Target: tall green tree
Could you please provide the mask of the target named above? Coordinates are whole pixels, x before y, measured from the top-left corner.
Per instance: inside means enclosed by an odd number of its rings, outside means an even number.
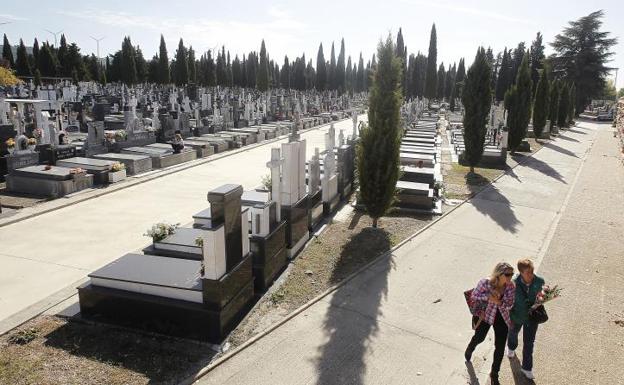
[[[455,79],[455,96],[461,98],[462,94],[462,91],[466,74],[465,67],[465,62],[464,58],[461,58],[459,62]]]
[[[533,95],[534,94],[540,77],[540,71],[543,67],[545,56],[544,52],[545,48],[543,44],[543,38],[542,33],[538,32],[535,39],[531,44],[530,53],[530,62],[531,78],[533,83],[534,89]]]
[[[180,86],[188,84],[189,80],[188,55],[186,47],[184,45],[183,40],[181,37],[180,39],[175,57],[175,77],[176,85]]]
[[[560,92],[558,109],[557,116],[557,124],[560,128],[569,127],[568,112],[570,101],[569,88],[565,83],[561,85]]]
[[[340,92],[344,92],[346,84],[345,83],[346,78],[345,75],[345,48],[344,37],[341,40],[341,46],[336,65],[336,70],[335,74],[336,80],[336,87]]]
[[[378,62],[373,77],[373,82],[369,95],[368,124],[362,128],[360,138],[356,148],[358,176],[360,191],[360,198],[373,222],[373,227],[377,227],[379,218],[387,213],[395,201],[396,186],[400,173],[399,151],[401,135],[400,118],[400,109],[402,102],[400,82],[402,77],[401,72],[401,63],[395,54],[392,39],[389,35],[384,43],[380,41],[377,52]]]
[[[611,49],[617,42],[617,38],[610,38],[610,33],[601,30],[604,11],[599,10],[577,20],[569,22],[569,26],[556,36],[554,42],[550,44],[556,53],[552,59],[554,74],[576,85],[576,101],[575,109],[580,112],[588,105],[591,99],[599,95],[604,85],[606,77],[611,70],[606,64],[611,61],[614,54]]]
[[[506,105],[508,112],[507,122],[509,133],[509,148],[513,154],[526,137],[529,122],[531,117],[532,97],[532,84],[528,62],[529,60],[528,54],[525,53],[518,70],[518,72],[515,83],[509,91],[509,97],[505,97]]]
[[[550,95],[549,106],[549,110],[548,108],[549,113],[550,127],[551,133],[553,129],[557,124],[558,112],[559,107],[560,91],[559,81],[555,80],[555,81],[551,82],[551,86],[549,94]]]
[[[536,87],[535,98],[533,106],[533,129],[536,139],[541,137],[549,114],[549,107],[550,103],[549,96],[550,86],[548,78],[548,72],[544,70],[541,70],[541,76],[540,76]]]
[[[264,40],[262,40],[260,52],[259,65],[257,77],[257,86],[258,90],[263,91],[268,90],[269,82],[268,75],[269,77],[268,70],[268,65],[266,49]]]
[[[135,54],[135,62],[137,73],[137,82],[142,83],[148,81],[148,64],[144,57],[143,52],[138,45],[134,50]],[[95,77],[98,78],[100,77]]]
[[[474,168],[480,161],[482,157],[484,149],[486,130],[486,126],[491,106],[491,68],[486,56],[485,48],[481,47],[478,50],[473,63],[468,70],[464,83],[462,94],[462,102],[465,110],[463,122],[464,128],[464,136],[465,146],[464,157],[470,168],[470,172],[474,174]]]
[[[69,49],[65,35],[61,34],[59,45],[57,52],[57,56],[59,63],[59,69],[61,76],[66,77],[72,77],[72,70],[71,66],[67,63],[68,59],[67,57]]]
[[[12,46],[10,44],[6,35],[7,34],[4,34],[3,41],[3,47],[2,58],[6,60],[9,64],[10,68],[14,68],[15,67],[15,63],[12,50]]]
[[[336,67],[337,67],[336,62],[334,43],[332,41],[332,43],[329,66],[328,75],[328,80],[329,86],[326,88],[332,90],[336,90],[337,88]]]
[[[167,84],[171,83],[170,65],[165,41],[162,33],[160,38],[159,53],[159,74],[158,78],[160,84]]]
[[[317,80],[316,82],[318,90],[325,90],[327,83],[327,72],[326,63],[323,51],[323,47],[322,43],[320,43],[317,55],[317,65],[316,63]]]
[[[358,64],[357,74],[356,78],[357,78],[356,92],[361,92],[365,91],[365,72],[364,63],[361,51],[360,54]]]
[[[499,72],[497,78],[495,97],[496,101],[503,101],[505,94],[509,88],[510,82],[509,76],[510,72],[510,59],[509,54],[506,47],[503,52],[502,59],[499,69]]]
[[[572,84],[569,91],[569,98],[568,117],[568,121],[569,125],[573,125],[575,116],[576,96],[576,88],[574,84]]]
[[[195,52],[192,47],[193,46],[190,46],[188,52],[188,61],[189,77],[189,81],[194,84],[198,83],[197,82],[197,65],[195,56]]]
[[[407,71],[407,66],[406,49],[402,32],[402,28],[399,29],[397,36],[396,48],[395,49],[397,57],[402,61],[402,69],[403,77],[401,81],[402,92],[405,97],[406,93],[406,81],[408,72]]]
[[[32,74],[30,64],[29,62],[26,48],[22,39],[20,39],[20,43],[17,50],[17,59],[15,65],[16,72],[18,76],[29,76]]]
[[[436,98],[440,100],[444,99],[445,85],[445,77],[446,73],[444,65],[444,63],[441,63],[438,69],[437,77],[437,81]]]
[[[129,36],[125,36],[122,44],[120,68],[121,72],[121,79],[124,83],[129,85],[136,84],[138,79],[137,71],[136,66],[136,53]]]
[[[427,59],[427,65],[424,95],[427,99],[432,99],[436,98],[437,88],[437,36],[436,32],[435,23],[434,23],[431,30],[429,49]]]
[[[281,70],[280,79],[280,86],[285,89],[290,89],[291,87],[290,80],[291,82],[290,75],[291,77],[290,71],[291,73],[289,60],[287,56],[285,56],[284,61],[284,63]]]

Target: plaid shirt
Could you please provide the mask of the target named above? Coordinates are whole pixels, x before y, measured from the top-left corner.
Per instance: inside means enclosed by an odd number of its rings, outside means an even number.
[[[492,293],[492,288],[487,278],[483,278],[477,285],[473,291],[471,297],[476,305],[476,315],[484,319],[488,324],[493,325],[498,310],[501,314],[508,327],[511,327],[510,311],[513,307],[515,296],[515,285],[511,282],[507,284],[504,290],[501,304],[500,305],[487,301]]]

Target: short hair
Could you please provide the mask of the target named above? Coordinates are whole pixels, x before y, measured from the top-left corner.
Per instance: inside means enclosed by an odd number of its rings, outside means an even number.
[[[534,270],[534,266],[533,262],[529,259],[520,259],[517,263],[518,270],[522,273],[528,269]]]

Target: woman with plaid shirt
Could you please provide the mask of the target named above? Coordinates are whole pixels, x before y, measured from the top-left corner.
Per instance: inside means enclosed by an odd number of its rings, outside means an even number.
[[[472,292],[471,298],[475,305],[474,315],[479,317],[474,334],[465,352],[465,360],[469,362],[477,345],[484,341],[491,326],[493,327],[495,335],[495,347],[490,376],[492,385],[499,385],[498,375],[503,357],[509,328],[511,326],[510,311],[513,307],[515,296],[515,287],[512,279],[514,270],[512,266],[504,262],[497,264],[490,278],[485,278],[479,281],[476,287]]]

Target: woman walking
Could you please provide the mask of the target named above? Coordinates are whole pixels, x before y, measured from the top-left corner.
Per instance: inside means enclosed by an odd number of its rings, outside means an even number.
[[[495,347],[490,376],[492,385],[499,385],[499,372],[505,349],[509,327],[511,327],[510,311],[513,307],[515,295],[515,288],[512,280],[514,268],[506,262],[497,263],[490,277],[480,280],[470,296],[476,310],[474,315],[479,317],[475,328],[475,332],[465,351],[465,361],[470,361],[477,345],[484,341],[491,326],[493,327],[495,335]]]
[[[520,330],[523,330],[522,366],[520,371],[529,379],[534,379],[533,368],[533,354],[534,344],[538,327],[538,323],[529,317],[529,310],[536,301],[537,294],[540,293],[545,283],[544,279],[534,274],[534,266],[532,261],[528,259],[521,259],[517,264],[519,274],[515,279],[516,290],[515,291],[515,302],[511,313],[512,327],[510,328],[507,345],[508,349],[508,357],[513,359],[518,343],[518,337]]]

